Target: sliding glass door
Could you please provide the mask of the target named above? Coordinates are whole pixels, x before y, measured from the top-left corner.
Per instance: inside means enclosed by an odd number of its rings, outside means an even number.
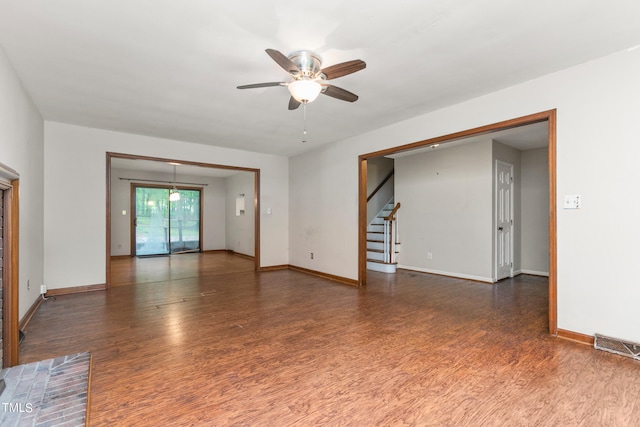
[[[180,199],[175,201],[170,201],[170,187],[143,186],[134,184],[132,194],[134,210],[133,215],[134,220],[132,230],[132,236],[134,255],[141,256],[165,255],[175,253],[200,251],[201,231],[200,222],[201,214],[201,189],[179,189]]]
[[[168,228],[169,222],[169,188],[142,187],[134,186],[135,196],[134,229],[135,243],[134,247],[136,256],[147,255],[161,255],[170,253]]]
[[[195,190],[179,189],[180,200],[174,202],[170,202],[170,210],[169,245],[171,253],[194,252],[200,250],[200,216],[201,218],[200,209],[201,205],[200,200],[200,190]]]

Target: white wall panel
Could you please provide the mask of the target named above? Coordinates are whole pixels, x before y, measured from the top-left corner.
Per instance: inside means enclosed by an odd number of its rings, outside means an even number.
[[[442,146],[437,150],[396,159],[396,199],[402,206],[398,214],[398,224],[402,244],[398,262],[402,267],[487,281],[492,282],[492,178],[492,140],[448,148]]]
[[[16,171],[20,175],[19,252],[19,317],[22,318],[40,294],[40,285],[44,284],[43,265],[44,252],[43,247],[43,194],[44,172],[44,124],[41,115],[22,86],[18,77],[0,45],[0,162]]]

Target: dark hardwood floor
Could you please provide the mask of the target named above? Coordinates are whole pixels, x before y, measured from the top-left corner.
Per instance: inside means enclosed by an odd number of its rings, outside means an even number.
[[[640,362],[547,335],[547,279],[525,275],[493,285],[405,271],[392,275],[371,272],[366,289],[354,287],[289,270],[254,273],[252,260],[227,254],[182,255],[160,258],[114,260],[111,290],[65,295],[44,303],[29,323],[20,351],[21,363],[86,351],[93,353],[90,419],[94,426],[212,426],[235,425],[260,426],[371,425],[524,426],[637,426],[640,419]]]

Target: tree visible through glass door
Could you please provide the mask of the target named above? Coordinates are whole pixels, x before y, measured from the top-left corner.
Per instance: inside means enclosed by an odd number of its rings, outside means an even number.
[[[134,222],[135,232],[135,256],[148,255],[162,255],[170,253],[169,240],[169,188],[142,187],[135,187],[135,218]]]
[[[173,253],[200,251],[200,190],[193,190],[179,189],[180,200],[170,203],[170,228],[169,232],[170,240],[170,252]]]
[[[166,188],[139,186],[135,186],[135,218],[134,222],[135,232],[135,256],[164,255],[174,253],[200,251],[200,190],[179,189],[180,200],[174,201],[169,200],[170,189]]]

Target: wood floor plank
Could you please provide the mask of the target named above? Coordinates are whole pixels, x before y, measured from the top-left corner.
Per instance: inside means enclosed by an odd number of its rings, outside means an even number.
[[[547,280],[525,275],[493,285],[400,270],[397,274],[371,273],[363,289],[289,270],[254,272],[252,260],[223,253],[140,259],[119,259],[112,261],[114,286],[110,290],[66,295],[44,303],[29,323],[21,350],[21,364],[87,350],[93,354],[91,426],[221,425],[565,425],[633,425],[640,417],[639,362],[547,335]]]

